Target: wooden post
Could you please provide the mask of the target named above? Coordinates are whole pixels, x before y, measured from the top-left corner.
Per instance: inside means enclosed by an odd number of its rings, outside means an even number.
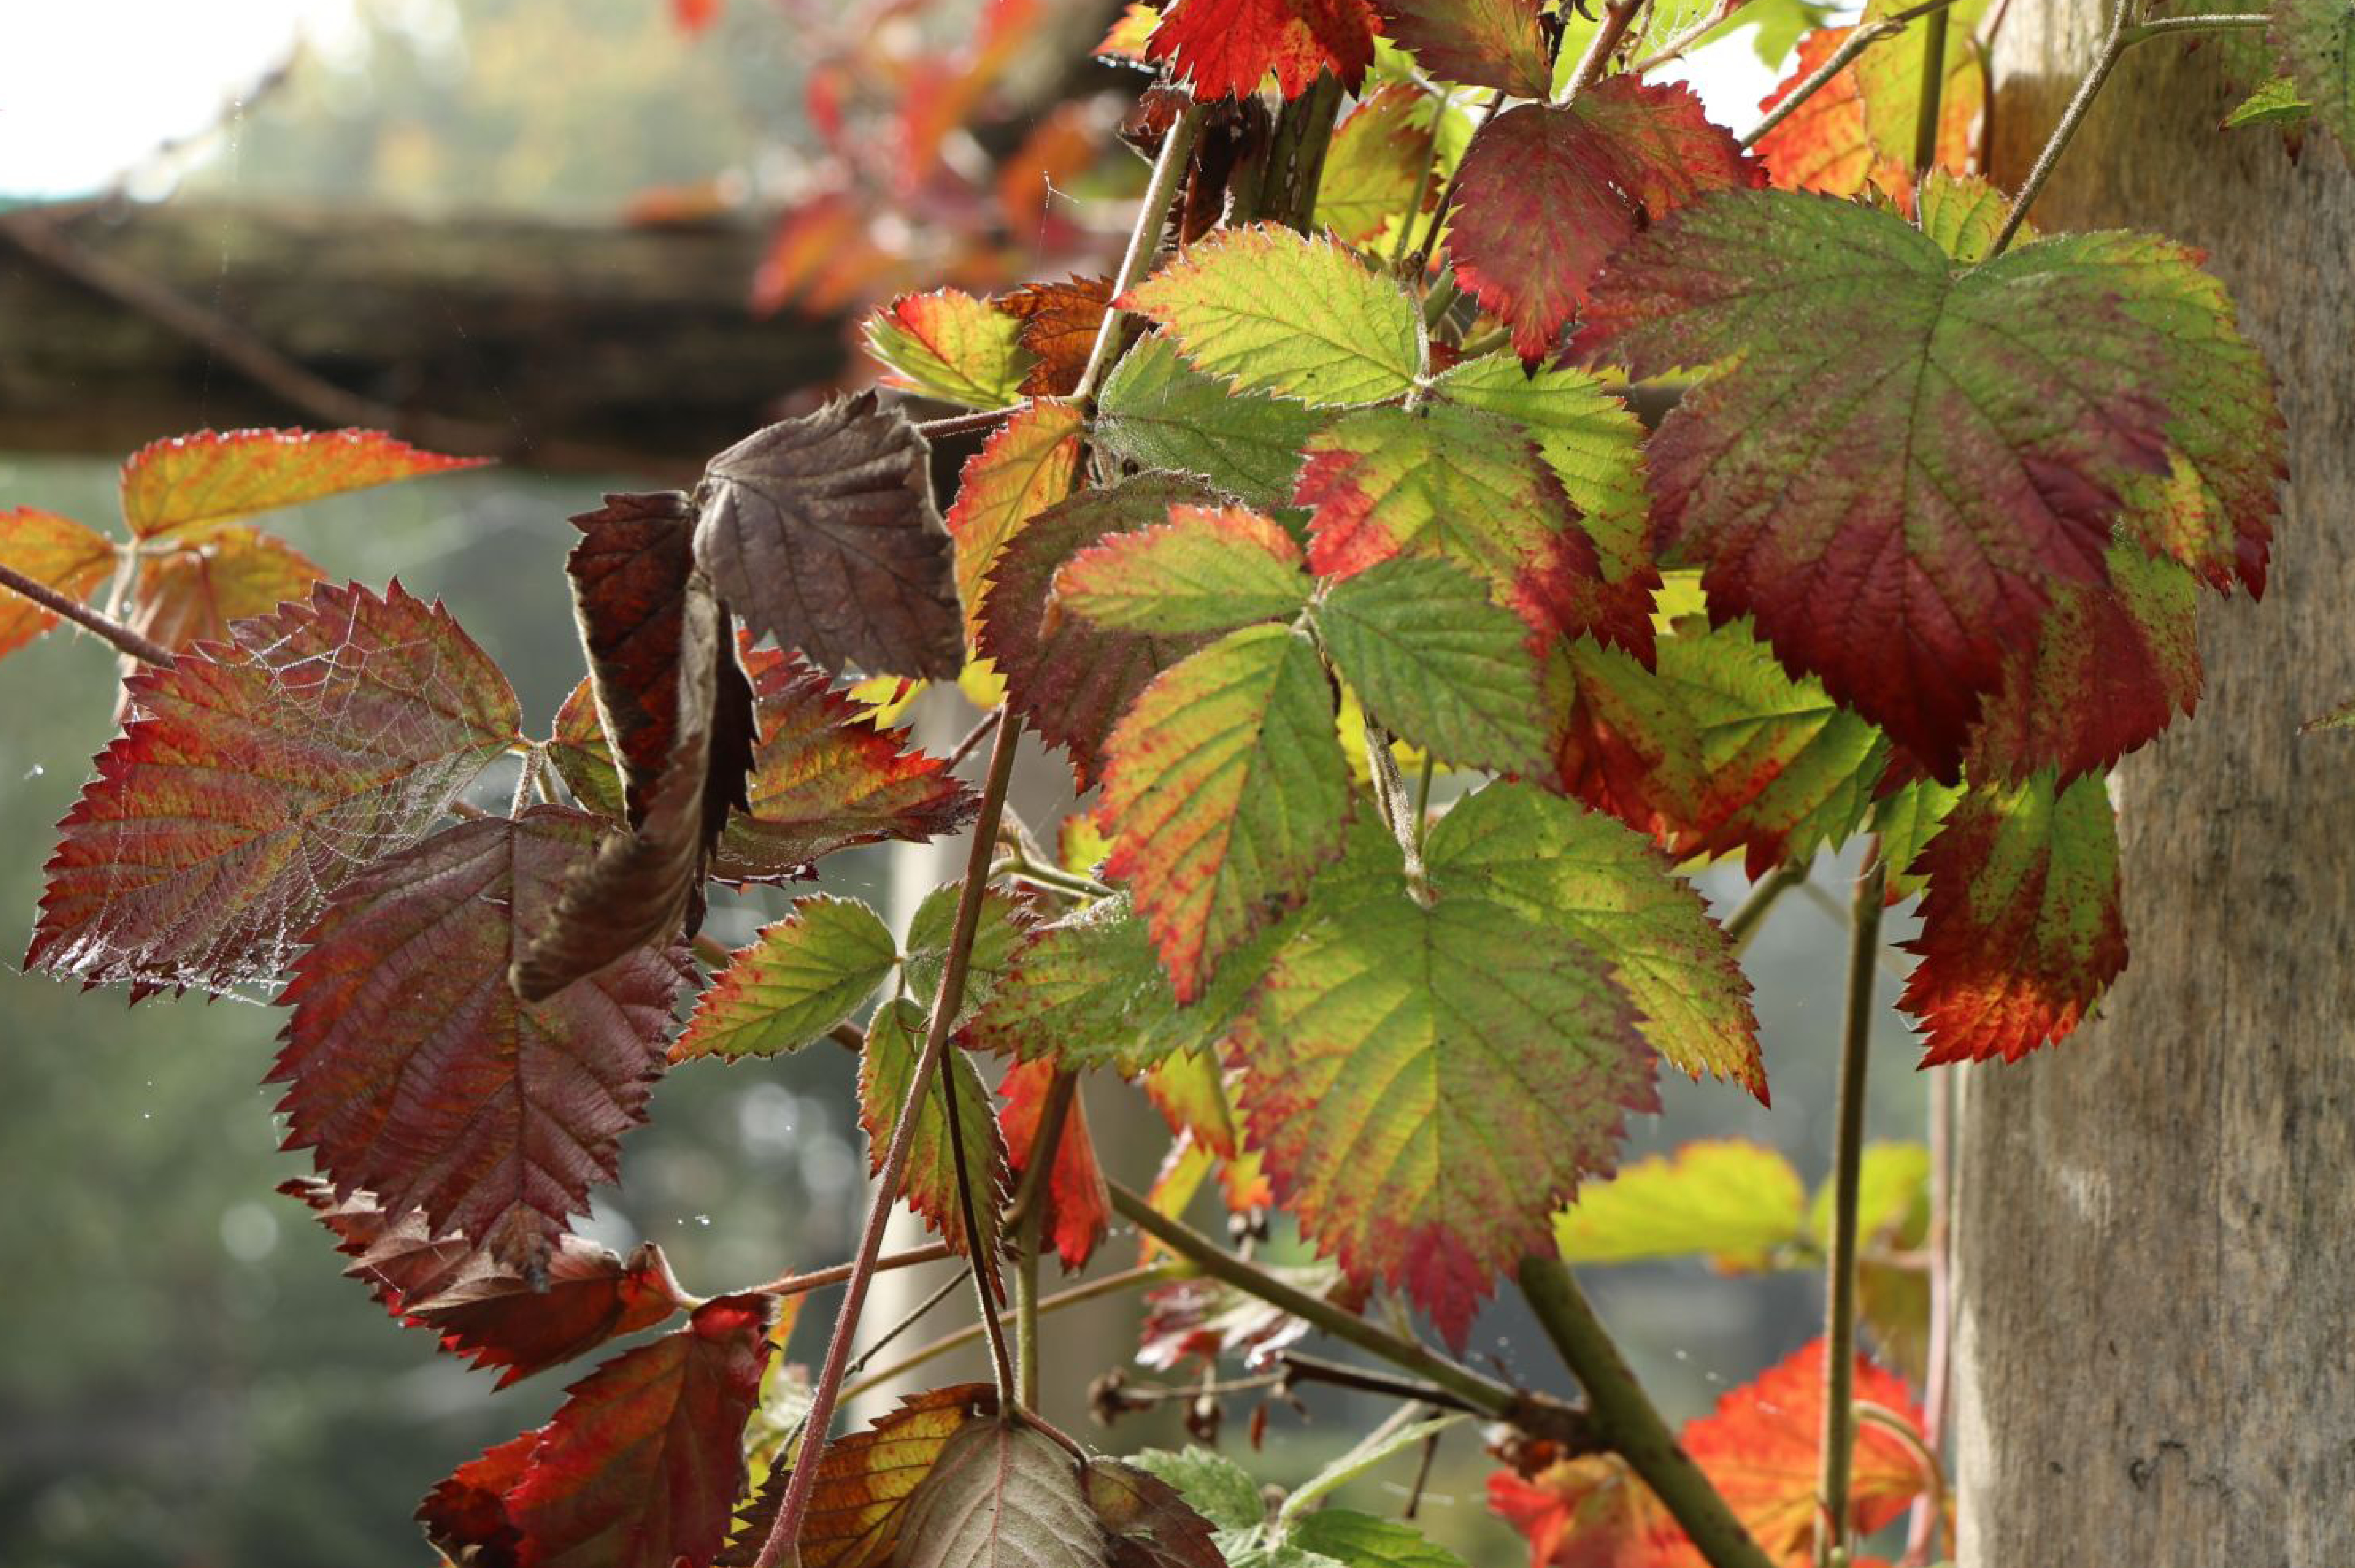
[[[1958,1147],[1956,1404],[1963,1568],[2341,1568],[2355,1562],[2355,736],[2298,735],[2299,723],[2355,693],[2355,180],[2341,152],[2317,134],[2294,165],[2274,132],[2218,131],[2232,99],[2221,83],[2213,42],[2191,55],[2167,40],[2130,53],[2034,214],[2046,230],[2133,226],[2203,246],[2279,379],[2294,478],[2264,601],[2210,601],[2201,617],[2207,682],[2199,714],[2120,770],[2129,969],[2094,1024],[2021,1065],[1974,1067],[1964,1076]],[[2105,7],[2094,0],[2019,0],[1998,39],[1996,176],[2015,186],[2091,54]]]

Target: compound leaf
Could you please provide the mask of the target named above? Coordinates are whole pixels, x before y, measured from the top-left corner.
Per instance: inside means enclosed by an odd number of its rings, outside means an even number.
[[[1317,189],[1312,224],[1350,246],[1368,246],[1381,238],[1393,221],[1404,221],[1436,199],[1436,183],[1426,179],[1433,166],[1433,130],[1428,101],[1420,88],[1412,82],[1391,82],[1362,100],[1334,131]]]

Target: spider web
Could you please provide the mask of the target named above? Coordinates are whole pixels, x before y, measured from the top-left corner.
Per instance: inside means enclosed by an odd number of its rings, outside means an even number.
[[[321,586],[311,599],[236,625],[232,642],[212,645],[131,681],[126,731],[98,758],[98,773],[63,821],[27,965],[89,983],[128,982],[134,1000],[162,990],[198,989],[217,994],[271,984],[302,945],[306,929],[331,893],[361,869],[421,840],[484,766],[517,741],[519,713],[505,677],[440,606],[421,602],[395,582],[382,598],[357,585]]]

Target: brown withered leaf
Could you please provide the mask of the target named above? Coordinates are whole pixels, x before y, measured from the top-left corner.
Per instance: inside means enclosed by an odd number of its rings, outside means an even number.
[[[880,408],[873,393],[865,393],[759,431],[712,459],[699,490],[695,552],[720,593],[756,637],[770,635],[829,670],[947,679],[962,666],[963,641],[947,535],[931,490],[928,443],[899,408]]]
[[[602,507],[570,519],[584,535],[567,558],[577,622],[591,667],[591,689],[599,720],[623,775],[628,817],[633,828],[643,824],[651,797],[675,748],[686,600],[694,569],[693,508],[687,495],[675,492],[607,494]],[[707,854],[716,843],[730,809],[749,810],[746,785],[752,764],[753,715],[751,689],[734,656],[732,630],[723,605],[719,634],[711,749],[704,789],[702,841]]]
[[[1112,295],[1111,280],[1104,276],[1073,277],[1067,281],[1028,283],[994,301],[996,309],[1020,321],[1018,343],[1038,358],[1021,383],[1020,391],[1033,397],[1066,397],[1074,391],[1093,347]]]
[[[723,618],[707,576],[691,571],[680,596],[677,700],[669,755],[633,831],[608,833],[589,861],[572,873],[551,916],[535,928],[509,968],[510,985],[523,1001],[535,1003],[641,949],[690,934],[700,922],[705,864],[709,852],[705,811],[720,662],[733,662],[721,645]]]
[[[1112,1561],[1109,1542],[1081,1489],[1078,1468],[1069,1452],[1031,1425],[1003,1418],[968,1424],[951,1437],[904,1507],[893,1568],[1100,1568]]]

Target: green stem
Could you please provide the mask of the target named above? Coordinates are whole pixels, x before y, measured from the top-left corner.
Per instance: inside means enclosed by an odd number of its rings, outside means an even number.
[[[1405,266],[1424,203],[1431,196],[1437,175],[1440,157],[1440,132],[1452,108],[1453,88],[1440,91],[1433,115],[1430,145],[1413,200],[1401,217],[1400,228],[1390,261],[1394,275],[1408,276]]]
[[[1432,251],[1436,245],[1463,177],[1465,162],[1461,158],[1434,206],[1423,239],[1400,270],[1401,277],[1420,278],[1425,270]],[[1498,113],[1506,96],[1501,90],[1492,94],[1466,147],[1466,153]]]
[[[1529,1257],[1521,1262],[1518,1285],[1547,1334],[1586,1393],[1589,1418],[1605,1443],[1621,1456],[1656,1494],[1712,1568],[1774,1568],[1771,1560],[1750,1535],[1706,1475],[1681,1448],[1587,1301],[1568,1267],[1556,1258]]]
[[[1310,224],[1342,96],[1341,82],[1328,71],[1321,73],[1306,92],[1283,105],[1271,137],[1249,217],[1256,220],[1278,223],[1305,233]]]
[[[2271,26],[2273,16],[2264,14],[2220,14],[2165,17],[2144,21],[2126,29],[2124,47],[2131,48],[2141,43],[2170,36],[2208,31],[2263,29]]]
[[[1142,279],[1157,249],[1161,229],[1170,206],[1181,185],[1205,111],[1201,104],[1191,104],[1181,113],[1164,139],[1125,252],[1112,286],[1112,297],[1117,299]],[[1071,399],[1083,413],[1092,410],[1094,389],[1109,370],[1124,329],[1125,312],[1107,310]]]
[[[1913,167],[1917,175],[1925,175],[1936,164],[1945,71],[1945,58],[1950,13],[1943,9],[1931,14],[1926,20],[1923,43],[1923,77],[1914,146]]]
[[[1526,1401],[1526,1395],[1297,1288],[1223,1250],[1200,1234],[1155,1210],[1143,1197],[1115,1182],[1108,1185],[1115,1212],[1209,1276],[1420,1376],[1484,1413],[1506,1418]]]
[[[1418,854],[1428,827],[1430,801],[1435,770],[1435,758],[1426,749],[1422,761],[1413,800],[1413,837]]]
[[[2001,255],[2023,226],[2032,207],[2127,45],[2135,0],[2116,0],[2108,33],[2100,50],[2020,188],[1987,252],[1987,261]]]
[[[1816,1563],[1820,1566],[1845,1560],[1855,1424],[1853,1385],[1857,1278],[1858,1222],[1869,1050],[1881,916],[1885,901],[1885,865],[1877,858],[1856,885],[1851,905],[1847,995],[1841,1048],[1833,1181],[1833,1225],[1828,1268],[1825,1393]]]
[[[880,1253],[884,1233],[900,1193],[924,1097],[945,1055],[950,1027],[961,1008],[990,863],[1021,731],[1020,720],[1009,713],[998,728],[985,781],[949,948],[924,1047],[905,1096],[870,1198],[861,1242],[805,1424],[805,1431],[822,1445],[837,1404],[858,1324]],[[817,1466],[803,1465],[794,1469],[770,1532],[756,1559],[755,1568],[773,1568],[795,1549],[816,1477]]]
[[[1774,905],[1791,888],[1807,883],[1807,868],[1786,863],[1775,866],[1752,887],[1751,891],[1721,924],[1734,953],[1739,957],[1755,936]]]

